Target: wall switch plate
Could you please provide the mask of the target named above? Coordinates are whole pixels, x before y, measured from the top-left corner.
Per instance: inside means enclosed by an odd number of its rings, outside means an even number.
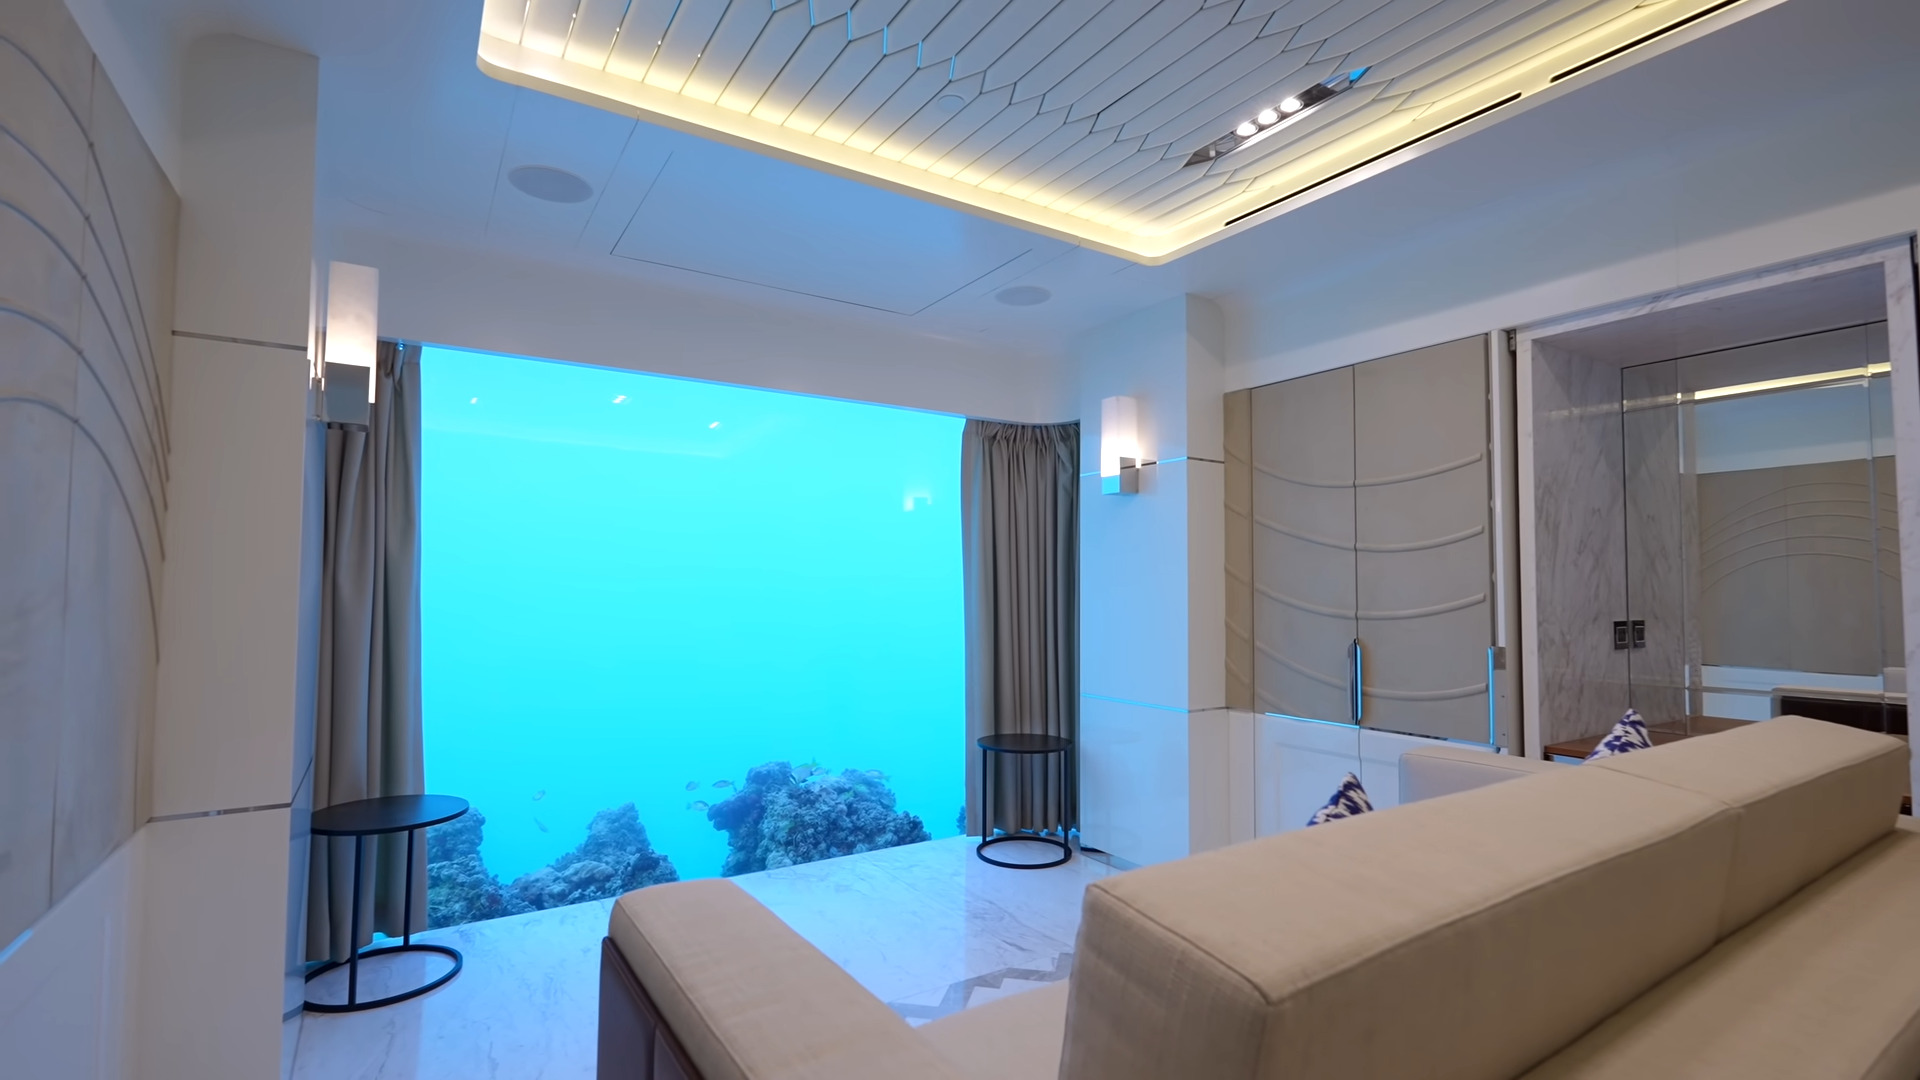
[[[1612,627],[1613,639],[1613,649],[1618,650],[1625,650],[1630,648],[1630,635],[1629,624],[1626,620],[1613,621]]]

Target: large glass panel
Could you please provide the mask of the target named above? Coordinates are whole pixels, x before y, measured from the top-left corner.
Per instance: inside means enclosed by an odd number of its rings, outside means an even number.
[[[959,498],[960,419],[945,415],[430,347],[423,358],[423,638],[428,788],[470,799],[476,812],[436,832],[430,842],[432,919],[436,926],[609,896],[661,880],[733,874],[957,833],[964,793],[963,646]]]
[[[1852,328],[1625,369],[1622,375],[1629,611],[1635,627],[1630,662],[1633,703],[1653,726],[1690,731],[1793,712],[1885,731],[1905,727],[1887,706],[1888,675],[1901,678],[1899,565],[1884,324]]]

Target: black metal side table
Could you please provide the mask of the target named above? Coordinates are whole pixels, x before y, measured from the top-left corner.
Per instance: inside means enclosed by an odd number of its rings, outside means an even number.
[[[469,805],[465,799],[441,795],[412,795],[375,798],[338,804],[313,812],[310,831],[314,836],[355,838],[350,947],[352,951],[347,961],[331,961],[306,973],[308,982],[342,966],[348,967],[348,991],[345,1003],[305,1002],[305,1010],[321,1013],[346,1013],[376,1008],[405,1001],[431,991],[449,982],[462,969],[463,957],[455,948],[437,944],[411,943],[411,922],[416,831],[452,820],[468,812]],[[366,837],[407,832],[406,878],[402,944],[361,950],[358,946],[361,924],[360,899]],[[452,968],[430,982],[404,992],[369,1001],[358,1000],[358,964],[361,959],[405,952],[427,952],[451,957]]]
[[[1035,734],[998,734],[979,737],[976,742],[982,751],[981,797],[982,827],[983,837],[975,852],[981,860],[995,866],[1014,869],[1041,869],[1059,866],[1072,859],[1073,851],[1066,835],[1077,768],[1072,751],[1073,741],[1065,737]],[[1059,783],[1055,788],[1057,812],[1052,815],[1053,821],[1045,830],[1017,827],[999,835],[991,835],[995,803],[989,794],[989,780],[997,772],[995,755],[1015,755],[1023,762],[1032,755],[1059,755],[1058,768]],[[988,856],[986,849],[991,846],[1014,841],[1039,842],[1059,848],[1062,853],[1059,858],[1039,863],[1008,862]],[[1029,770],[1022,770],[1017,785],[1019,803],[1030,806],[1031,796],[1024,783]],[[1050,835],[1053,825],[1060,827],[1061,836]]]

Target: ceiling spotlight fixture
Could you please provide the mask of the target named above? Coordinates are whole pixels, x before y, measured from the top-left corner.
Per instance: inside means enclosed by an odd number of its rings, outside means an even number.
[[[942,111],[949,113],[958,112],[966,102],[965,96],[957,93],[947,93],[936,99],[936,103]]]
[[[1253,119],[1239,124],[1228,134],[1194,152],[1186,162],[1188,166],[1212,162],[1223,156],[1255,144],[1311,112],[1318,106],[1348,90],[1367,72],[1368,68],[1359,68],[1339,74],[1279,102],[1276,108],[1261,109]]]

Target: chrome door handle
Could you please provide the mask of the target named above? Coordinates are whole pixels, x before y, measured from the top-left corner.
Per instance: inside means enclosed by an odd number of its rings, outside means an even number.
[[[1364,650],[1360,639],[1355,638],[1350,648],[1351,669],[1350,676],[1350,708],[1353,724],[1360,725],[1364,718]]]

